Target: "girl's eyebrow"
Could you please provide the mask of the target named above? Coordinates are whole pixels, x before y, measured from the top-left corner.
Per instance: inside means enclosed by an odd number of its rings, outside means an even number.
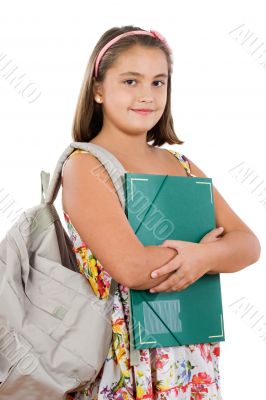
[[[137,72],[129,71],[128,72],[122,73],[121,72],[120,76],[129,75],[133,75],[141,77],[144,77],[144,75]],[[162,77],[167,78],[168,76],[167,74],[161,73],[156,75],[155,74],[154,78]]]

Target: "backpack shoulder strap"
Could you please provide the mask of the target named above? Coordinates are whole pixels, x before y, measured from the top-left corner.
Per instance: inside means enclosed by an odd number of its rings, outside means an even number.
[[[41,202],[50,204],[54,203],[61,185],[61,176],[63,165],[70,154],[76,149],[80,149],[92,153],[101,163],[106,169],[111,178],[117,192],[122,207],[125,211],[124,183],[124,175],[126,171],[118,159],[110,152],[101,146],[88,142],[72,142],[64,151],[61,155],[57,163],[50,183],[49,184],[50,174],[44,171],[41,171]]]
[[[63,165],[66,160],[77,148],[93,154],[101,163],[106,169],[111,178],[117,192],[123,210],[125,210],[124,175],[126,171],[118,159],[111,153],[109,151],[98,145],[87,142],[72,142],[63,152],[59,158],[50,182],[50,174],[42,170],[41,173],[41,202],[43,205],[42,211],[37,219],[37,227],[38,225],[37,234],[44,229],[59,218],[59,217],[53,204],[56,198],[61,185],[61,176]],[[110,294],[114,294],[117,288],[117,282],[112,278],[110,290]]]

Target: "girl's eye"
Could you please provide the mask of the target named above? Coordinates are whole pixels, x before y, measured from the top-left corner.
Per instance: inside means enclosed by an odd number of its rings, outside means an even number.
[[[158,82],[162,84],[159,86],[162,86],[166,84],[162,81],[153,81],[155,82],[159,83]],[[157,84],[156,86],[158,86]]]
[[[136,80],[132,79],[128,79],[124,81],[122,82],[124,83],[133,82]],[[130,83],[129,86],[132,86]]]
[[[129,87],[130,86],[134,86],[131,84],[130,85],[130,81],[132,84],[132,82],[136,82],[136,80],[134,79],[128,79],[122,82],[125,83],[129,83]],[[156,85],[154,86],[159,87],[164,85],[166,84],[162,81],[155,81],[153,82],[160,83],[160,85]]]

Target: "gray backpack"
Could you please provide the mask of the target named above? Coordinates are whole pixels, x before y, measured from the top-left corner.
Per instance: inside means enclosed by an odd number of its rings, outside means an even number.
[[[40,204],[23,212],[15,223],[9,230],[0,245],[0,398],[16,400],[51,400],[64,399],[68,392],[80,390],[97,376],[107,356],[112,336],[111,316],[113,305],[113,295],[117,288],[117,284],[113,279],[109,299],[97,299],[85,277],[78,271],[76,260],[71,241],[62,224],[54,205],[61,183],[61,172],[65,159],[77,148],[88,151],[98,158],[110,175],[119,197],[122,206],[125,211],[124,184],[124,169],[120,162],[109,152],[100,146],[91,143],[79,142],[72,142],[61,155],[49,185],[50,174],[41,170],[41,179],[42,187]]]

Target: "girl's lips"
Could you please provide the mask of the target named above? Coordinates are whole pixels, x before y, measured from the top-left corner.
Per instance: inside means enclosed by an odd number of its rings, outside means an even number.
[[[142,115],[146,115],[151,113],[152,112],[154,111],[152,110],[143,110],[145,109],[142,110],[132,109],[132,111],[136,112]]]

